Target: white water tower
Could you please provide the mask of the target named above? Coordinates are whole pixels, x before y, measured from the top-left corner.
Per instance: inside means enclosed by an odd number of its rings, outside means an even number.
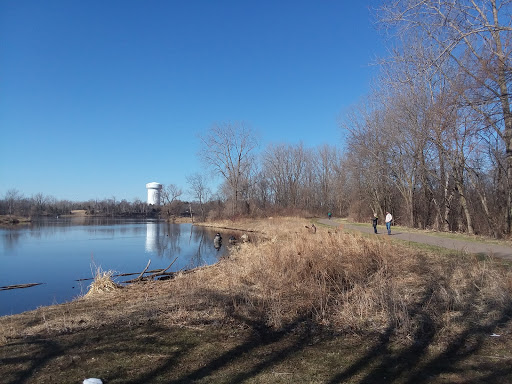
[[[147,204],[150,205],[160,205],[160,199],[162,187],[162,184],[156,182],[152,182],[145,185],[148,192]]]

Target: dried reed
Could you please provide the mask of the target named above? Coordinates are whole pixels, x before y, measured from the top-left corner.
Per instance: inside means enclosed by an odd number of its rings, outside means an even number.
[[[121,288],[121,286],[117,284],[113,281],[112,276],[114,275],[114,271],[102,271],[101,267],[97,267],[95,275],[93,282],[89,286],[88,292],[83,297],[90,297],[100,293],[106,292],[110,292]]]
[[[416,339],[434,329],[448,333],[457,332],[472,321],[488,322],[506,311],[512,291],[512,273],[490,259],[482,262],[471,256],[461,254],[450,257],[429,252],[412,250],[378,237],[371,238],[322,228],[316,234],[308,233],[297,219],[277,219],[267,222],[268,227],[259,229],[270,235],[271,241],[246,244],[236,249],[220,270],[216,280],[217,288],[228,290],[239,314],[245,317],[258,316],[270,326],[278,328],[300,316],[312,318],[317,322],[341,330],[356,332],[379,332],[391,329],[396,333]]]

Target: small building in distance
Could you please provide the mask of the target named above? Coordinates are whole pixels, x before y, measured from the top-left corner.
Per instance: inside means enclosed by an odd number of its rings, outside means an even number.
[[[148,193],[147,204],[150,205],[160,205],[161,194],[162,188],[162,184],[155,182],[151,182],[146,184],[146,188]]]

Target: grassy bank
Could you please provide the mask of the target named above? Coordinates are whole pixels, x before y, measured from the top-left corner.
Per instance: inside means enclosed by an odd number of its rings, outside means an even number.
[[[7,383],[62,383],[79,382],[87,377],[100,377],[107,383],[232,383],[236,382],[275,383],[401,382],[405,383],[488,382],[512,382],[511,302],[512,274],[508,268],[490,259],[482,260],[460,254],[442,254],[415,250],[390,242],[387,237],[371,238],[331,228],[319,228],[315,234],[304,227],[311,222],[295,218],[214,224],[219,227],[250,230],[252,241],[232,248],[231,255],[214,266],[179,275],[171,281],[148,282],[88,295],[74,302],[0,318],[0,378]]]
[[[10,215],[0,215],[0,227],[10,227],[14,225],[24,224],[28,224],[32,221],[31,218],[18,216]]]

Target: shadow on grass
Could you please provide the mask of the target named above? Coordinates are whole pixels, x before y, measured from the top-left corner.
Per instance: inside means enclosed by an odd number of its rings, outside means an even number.
[[[490,361],[475,358],[492,332],[510,322],[512,311],[511,302],[494,321],[464,321],[469,318],[475,319],[468,304],[460,317],[464,326],[450,341],[432,348],[439,332],[434,319],[428,310],[436,281],[427,284],[422,297],[409,311],[410,319],[417,325],[409,336],[412,342],[406,346],[396,342],[398,318],[391,322],[385,331],[356,348],[345,343],[346,336],[319,331],[308,316],[300,316],[278,330],[269,329],[264,322],[241,316],[233,306],[225,305],[234,298],[220,296],[212,292],[206,293],[211,301],[225,306],[229,321],[244,332],[234,332],[225,325],[200,331],[189,328],[169,328],[146,321],[138,325],[92,329],[57,336],[49,340],[42,338],[25,340],[3,346],[0,355],[2,382],[10,383],[79,382],[87,377],[100,377],[107,383],[238,383],[253,381],[263,383],[286,382],[361,383],[378,383],[385,382],[416,383],[451,382],[445,375],[459,375],[457,382],[488,383],[510,382],[512,378],[512,367],[509,359]],[[313,367],[297,367],[296,363],[310,359],[320,362]],[[284,368],[293,371],[283,378],[274,374]],[[332,356],[334,352],[342,353],[340,357],[329,362],[327,356]]]
[[[481,361],[477,361],[473,358],[480,352],[484,343],[497,328],[505,326],[510,322],[512,314],[512,303],[501,312],[501,316],[494,321],[468,324],[437,353],[433,355],[430,350],[434,345],[437,334],[435,322],[428,312],[424,310],[430,298],[427,290],[424,300],[416,305],[410,313],[412,319],[416,321],[418,325],[415,333],[408,336],[414,340],[410,346],[398,348],[392,344],[392,337],[397,329],[391,324],[373,345],[369,351],[361,356],[349,366],[333,376],[330,380],[326,381],[331,384],[349,382],[366,383],[397,382],[410,384],[440,382],[453,382],[441,379],[441,376],[455,374],[460,376],[454,382],[491,383],[511,383],[512,375],[511,358],[490,364]],[[472,318],[471,306],[467,306],[467,310],[460,316],[461,320]],[[463,366],[467,362],[471,367],[470,372]],[[469,301],[477,298],[471,297]]]
[[[61,347],[59,343],[49,340],[34,338],[21,342],[10,344],[10,349],[20,350],[20,355],[6,356],[0,355],[0,366],[4,368],[11,366],[14,368],[21,365],[25,365],[26,369],[12,370],[11,375],[7,375],[3,370],[1,370],[3,378],[1,379],[11,383],[24,383],[29,379],[50,361],[66,353],[66,349]]]

